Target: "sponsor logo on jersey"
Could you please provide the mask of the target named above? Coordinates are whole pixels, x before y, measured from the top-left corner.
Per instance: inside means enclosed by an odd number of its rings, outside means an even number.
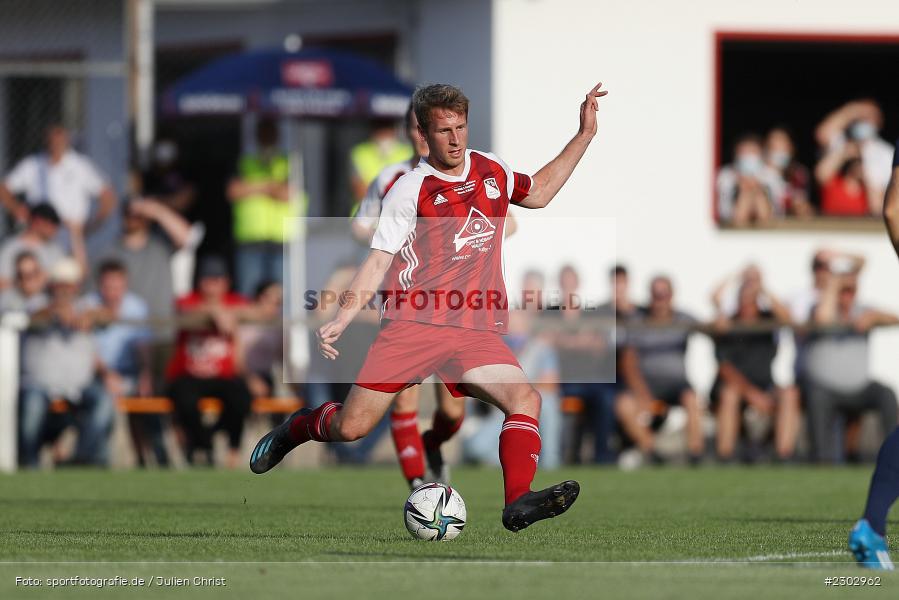
[[[434,206],[448,202],[448,199],[442,195],[443,194],[438,193],[433,203]]]
[[[531,458],[535,461],[535,465],[539,463],[539,455],[532,453],[530,454]]]
[[[491,178],[484,179],[484,183],[486,195],[489,199],[496,199],[500,197],[501,193],[498,185],[495,178]]]
[[[454,239],[455,251],[458,252],[468,243],[473,247],[479,247],[494,236],[496,232],[496,228],[482,212],[472,206],[465,222],[461,229],[455,234]]]
[[[453,188],[454,192],[461,196],[470,192],[474,190],[477,182],[477,180],[469,180],[460,185]]]

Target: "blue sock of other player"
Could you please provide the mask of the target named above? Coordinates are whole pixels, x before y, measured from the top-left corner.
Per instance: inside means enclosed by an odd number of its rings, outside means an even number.
[[[885,536],[886,530],[886,519],[891,506],[899,496],[899,428],[897,428],[885,440],[878,454],[876,468],[872,478],[864,517],[879,535]]]

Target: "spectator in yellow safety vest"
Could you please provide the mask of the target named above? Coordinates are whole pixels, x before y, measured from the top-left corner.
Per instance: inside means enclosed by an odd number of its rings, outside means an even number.
[[[413,155],[413,147],[398,136],[395,121],[387,119],[380,119],[372,122],[372,129],[368,139],[354,146],[350,151],[351,173],[351,184],[354,197],[351,217],[355,214],[371,183],[384,168],[390,165],[410,160]]]
[[[304,212],[300,205],[305,203],[305,198],[292,195],[289,183],[289,161],[287,155],[280,149],[277,122],[266,118],[259,121],[256,128],[257,148],[255,152],[243,156],[238,163],[237,174],[228,185],[227,196],[233,207],[233,233],[236,246],[235,262],[237,290],[244,296],[251,297],[260,283],[264,281],[282,282],[283,254],[283,245],[292,231],[291,220]]]

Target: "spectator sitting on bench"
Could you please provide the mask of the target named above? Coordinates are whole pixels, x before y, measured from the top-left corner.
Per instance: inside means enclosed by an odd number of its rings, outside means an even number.
[[[186,456],[189,463],[194,464],[197,452],[205,454],[207,463],[212,464],[212,433],[220,429],[227,433],[230,451],[227,461],[229,468],[236,467],[240,458],[238,454],[245,421],[250,409],[251,395],[243,378],[237,345],[237,329],[240,309],[247,306],[246,300],[240,295],[230,292],[230,280],[225,261],[219,256],[206,256],[199,264],[197,290],[177,300],[177,310],[182,317],[198,318],[198,324],[184,327],[177,334],[175,353],[168,366],[169,394],[174,404],[176,417],[184,431]],[[211,428],[204,424],[198,405],[200,399],[207,396],[216,397],[221,401],[222,409],[218,422]]]
[[[20,463],[25,467],[38,467],[41,444],[51,440],[51,402],[63,399],[71,408],[64,416],[65,420],[73,419],[78,432],[77,446],[72,460],[73,464],[104,466],[108,463],[108,440],[114,417],[112,401],[97,376],[98,358],[96,344],[90,332],[90,317],[77,311],[76,301],[82,277],[81,267],[75,259],[68,258],[58,261],[51,273],[49,307],[34,314],[32,322],[34,328],[25,335],[22,358],[22,384],[20,392]]]
[[[97,279],[97,291],[89,294],[82,299],[82,306],[91,312],[94,323],[98,324],[94,334],[100,357],[100,368],[104,384],[108,393],[115,398],[134,395],[148,397],[153,395],[153,378],[150,358],[152,334],[146,325],[134,323],[146,321],[149,315],[146,302],[129,289],[129,274],[124,263],[113,258],[100,263]],[[163,440],[162,417],[158,415],[128,414],[128,422],[139,466],[146,466],[145,455],[152,449],[158,465],[168,465],[168,459]]]

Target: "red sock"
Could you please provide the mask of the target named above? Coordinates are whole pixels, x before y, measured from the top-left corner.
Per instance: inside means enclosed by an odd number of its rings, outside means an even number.
[[[432,425],[431,432],[425,439],[425,447],[429,450],[434,450],[447,441],[458,431],[461,426],[465,415],[455,420],[450,419],[440,411],[438,409],[434,414]]]
[[[295,417],[291,422],[289,426],[291,437],[298,445],[311,440],[322,442],[330,441],[329,429],[331,420],[336,412],[342,409],[341,403],[327,402],[308,414]]]
[[[400,413],[392,412],[391,417],[391,432],[401,468],[406,479],[411,482],[414,478],[424,478],[424,465],[422,441],[418,426],[417,412]]]
[[[536,472],[541,444],[537,419],[521,414],[512,414],[505,419],[499,439],[499,456],[503,472],[505,492],[505,504],[508,505],[530,490],[530,486]]]

